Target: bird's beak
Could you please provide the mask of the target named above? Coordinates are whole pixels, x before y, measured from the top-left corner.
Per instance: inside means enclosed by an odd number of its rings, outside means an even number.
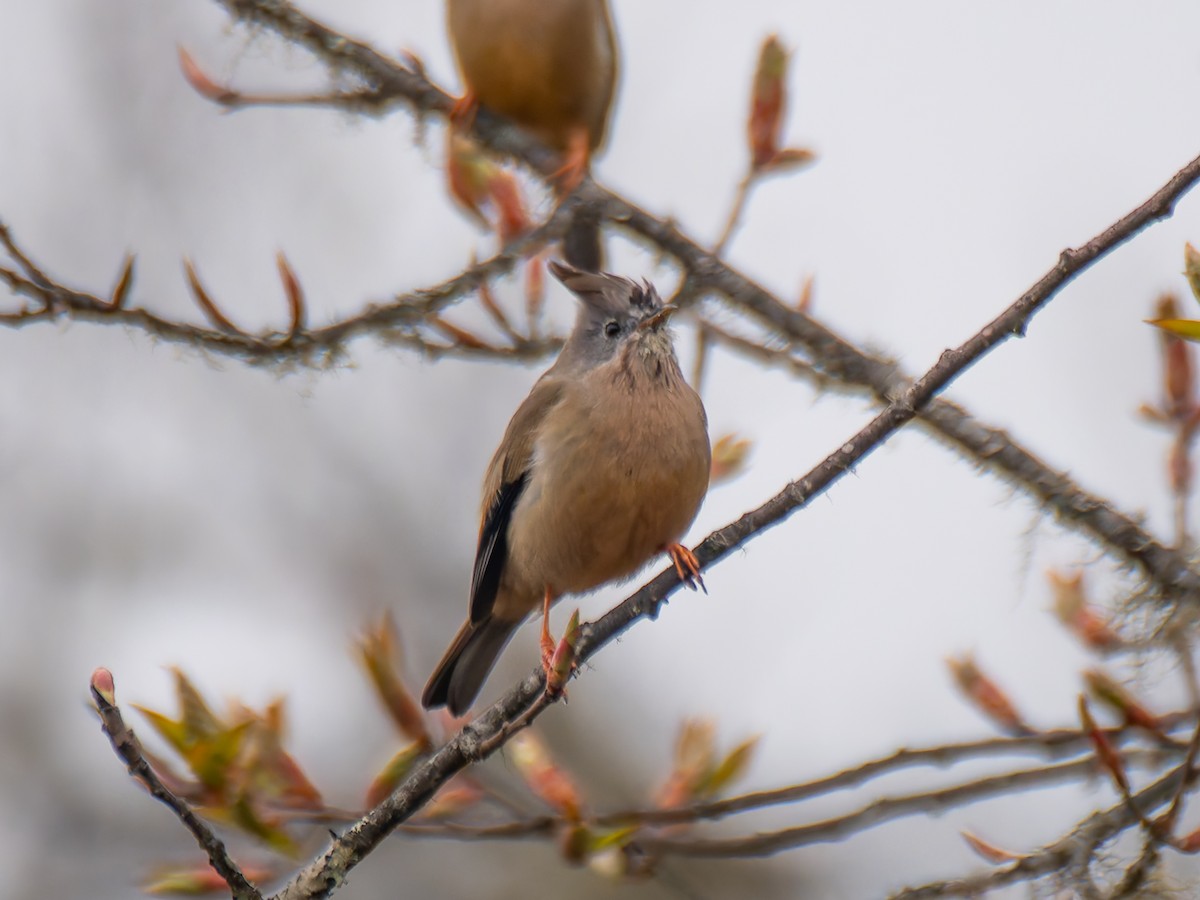
[[[664,306],[652,315],[638,323],[638,330],[646,330],[657,329],[664,325],[671,315],[680,309],[677,306],[668,304]]]

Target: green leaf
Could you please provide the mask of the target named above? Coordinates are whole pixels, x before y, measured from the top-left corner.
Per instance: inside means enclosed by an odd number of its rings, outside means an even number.
[[[146,718],[157,733],[182,757],[186,758],[191,745],[186,727],[182,721],[175,721],[156,711],[137,704],[130,704]]]
[[[207,865],[202,868],[195,866],[180,868],[162,868],[141,885],[144,892],[154,895],[177,896],[197,896],[216,895],[223,892],[227,894],[229,890],[228,885]]]
[[[227,782],[243,746],[244,739],[253,722],[244,722],[236,726],[223,730],[195,744],[183,755],[193,775],[207,787],[220,791]]]
[[[180,669],[174,668],[172,672],[175,678],[176,695],[180,705],[182,721],[190,737],[195,740],[220,731],[223,726],[204,701],[200,693]]]
[[[1196,320],[1176,319],[1153,319],[1145,322],[1184,339],[1195,342],[1200,342],[1200,321]]]
[[[279,819],[269,818],[256,809],[251,798],[243,792],[232,805],[222,808],[209,807],[202,810],[206,817],[235,826],[258,839],[273,850],[293,858],[299,854],[299,847],[283,828]]]
[[[756,735],[742,742],[727,754],[698,787],[697,794],[707,796],[715,795],[743,774],[759,741],[759,736]]]
[[[612,847],[622,847],[630,842],[640,829],[639,825],[630,825],[606,831],[591,832],[589,836],[588,849],[591,853],[597,853]]]

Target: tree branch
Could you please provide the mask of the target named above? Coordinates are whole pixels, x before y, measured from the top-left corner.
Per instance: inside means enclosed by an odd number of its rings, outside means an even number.
[[[667,252],[683,266],[687,280],[725,297],[768,326],[783,332],[809,350],[818,369],[840,380],[869,387],[888,406],[869,424],[802,479],[789,485],[764,505],[709,536],[696,550],[701,563],[708,566],[809,503],[900,428],[968,367],[1013,334],[1022,334],[1034,314],[1080,272],[1154,221],[1169,215],[1176,200],[1200,178],[1200,158],[1187,165],[1147,202],[1082,247],[1064,251],[1053,268],[1011,306],[960,347],[945,352],[937,364],[916,381],[906,382],[891,365],[861,353],[804,315],[791,310],[673,228],[585,178],[576,199]],[[333,842],[328,852],[303,871],[279,896],[288,898],[328,896],[379,841],[416,811],[451,775],[502,746],[510,728],[542,695],[542,677],[535,671],[414,771],[394,794]],[[218,0],[236,19],[261,23],[308,47],[337,70],[354,72],[379,91],[407,99],[418,112],[448,112],[451,98],[419,75],[316,23],[279,0]],[[1169,596],[1196,598],[1200,593],[1200,577],[1191,571],[1182,555],[1160,545],[1128,518],[1103,509],[1098,519],[1091,497],[1083,493],[1054,508],[1100,537],[1150,574]],[[668,569],[599,620],[584,628],[578,653],[585,660],[642,616],[652,617],[678,585],[674,572]],[[476,119],[476,131],[491,149],[518,157],[545,177],[557,169],[558,157],[514,128],[484,114]],[[81,318],[98,318],[113,311],[98,309],[96,297],[39,282],[39,273],[2,271],[15,290],[45,301],[47,318],[65,306]],[[168,337],[201,346],[217,334],[213,347],[252,359],[264,355],[263,339],[188,328],[205,333],[203,341],[187,333]],[[1077,834],[1099,822],[1115,834],[1130,811],[1123,807],[1088,819]],[[171,325],[142,310],[139,325],[152,333],[159,324],[167,337]],[[1149,793],[1173,777],[1169,775],[1138,797],[1146,804],[1156,799]],[[16,323],[36,319],[38,311],[16,314]],[[379,321],[365,328],[389,327]],[[28,261],[15,254],[18,267]]]
[[[981,777],[958,785],[877,800],[854,812],[823,821],[742,837],[715,839],[646,837],[638,840],[639,847],[653,854],[708,858],[735,858],[762,857],[808,845],[834,841],[895,819],[920,813],[936,813],[995,795],[1010,795],[1018,791],[1058,783],[1065,780],[1097,774],[1097,764],[1091,756],[1067,762]]]
[[[1123,800],[1107,810],[1090,815],[1068,834],[1056,842],[1009,865],[962,878],[935,882],[899,891],[888,900],[924,900],[928,898],[977,897],[995,888],[1031,880],[1077,865],[1086,866],[1097,847],[1139,821],[1137,815]],[[1148,811],[1168,802],[1185,776],[1186,765],[1180,765],[1134,796],[1140,808]]]
[[[1078,729],[1058,729],[1014,737],[1000,737],[922,748],[902,748],[886,756],[860,764],[837,773],[799,784],[751,793],[682,808],[625,810],[594,816],[589,820],[600,826],[615,826],[632,822],[649,825],[679,824],[719,818],[776,805],[798,802],[827,793],[859,786],[868,781],[905,768],[920,766],[948,766],[965,760],[1028,753],[1058,758],[1078,753],[1090,747],[1088,734]],[[1104,735],[1116,745],[1137,736],[1136,728],[1124,727],[1103,730]],[[1178,712],[1161,718],[1160,723],[1165,730],[1192,722],[1194,712]]]
[[[893,400],[880,414],[806,475],[790,484],[768,502],[707,537],[694,551],[703,568],[723,558],[750,539],[789,517],[839,480],[918,413],[919,409],[939,390],[1015,332],[1023,331],[1029,319],[1078,273],[1141,229],[1200,177],[1199,157],[1137,210],[1078,250],[1064,251],[1057,265],[1016,301],[960,347],[944,352],[936,365]],[[346,833],[335,840],[328,853],[305,869],[279,896],[283,900],[329,896],[351,868],[359,863],[388,833],[414,813],[450,776],[502,746],[512,722],[532,720],[522,716],[544,692],[540,667],[414,771],[387,800],[375,808]],[[659,607],[680,586],[674,570],[669,568],[596,622],[583,626],[577,650],[578,659],[585,660],[642,617],[656,617]],[[1171,588],[1191,593],[1195,576],[1186,570],[1172,573]],[[702,276],[719,285],[724,283],[724,265],[715,259]],[[630,223],[636,222],[639,211],[628,209]]]
[[[525,360],[548,354],[558,343],[533,338],[508,348],[430,342],[416,327],[422,315],[455,301],[483,281],[510,268],[532,241],[516,241],[507,251],[426,292],[415,292],[346,320],[285,341],[282,334],[235,335],[166,320],[143,309],[115,310],[97,296],[52,283],[0,268],[0,276],[16,291],[42,301],[43,308],[0,315],[0,324],[17,327],[65,315],[93,322],[121,322],[163,339],[261,364],[329,364],[352,338],[371,331],[433,357],[447,355]],[[959,406],[937,398],[920,415],[923,424],[971,458],[1024,489],[1065,522],[1116,551],[1122,559],[1137,566],[1168,595],[1195,595],[1200,581],[1185,555],[1157,540],[1134,519],[1048,466],[1002,431],[978,422]],[[631,204],[591,183],[570,203],[586,202],[676,257],[698,284],[715,290],[812,354],[811,376],[866,390],[885,404],[912,385],[892,361],[864,353],[811,318],[791,308],[725,264],[670,225],[639,210],[637,217],[622,221]],[[381,112],[397,102],[407,102],[418,114],[447,112],[453,99],[413,70],[316,22],[279,0],[217,0],[237,20],[272,28],[286,38],[305,45],[337,73],[350,73],[371,84],[372,112]],[[555,171],[557,156],[517,129],[483,112],[475,122],[476,135],[493,150],[513,156],[544,176]],[[1194,161],[1145,205],[1112,228],[1123,237],[1111,243],[1112,234],[1101,235],[1078,253],[1104,246],[1110,249],[1155,219],[1169,214],[1171,204],[1194,182]],[[1066,260],[1046,277],[1056,279],[1081,270],[1079,258]]]
[[[806,348],[816,369],[841,382],[867,389],[884,405],[907,393],[912,383],[893,362],[863,352],[805,314],[787,306],[682,233],[672,223],[654,217],[586,178],[573,198],[599,216],[650,241],[656,249],[677,259],[695,286],[713,290],[766,325]],[[1109,547],[1147,574],[1167,595],[1200,597],[1200,578],[1185,555],[1157,540],[1132,518],[1049,467],[999,429],[976,423],[962,408],[945,400],[929,405],[921,421],[989,468],[1015,481],[1060,517]],[[454,99],[418,73],[389,59],[365,43],[347,38],[320,24],[280,0],[215,0],[237,21],[264,26],[309,49],[334,72],[355,75],[377,91],[411,105],[416,112],[446,114]],[[1147,201],[1080,248],[1064,250],[1057,264],[1014,307],[979,333],[977,339],[989,345],[1023,333],[1030,318],[1050,296],[1094,262],[1155,221],[1169,216],[1176,201],[1200,178],[1200,158],[1181,169]],[[522,131],[483,111],[474,124],[474,136],[495,152],[512,157],[546,178],[559,166],[558,156]]]
[[[558,212],[541,227],[517,239],[493,257],[465,268],[462,272],[438,284],[397,296],[387,304],[368,306],[363,312],[318,328],[248,334],[226,321],[212,328],[166,319],[143,308],[125,308],[95,294],[59,284],[39,269],[26,267],[27,259],[4,224],[0,221],[0,240],[23,271],[0,267],[0,276],[14,292],[38,301],[38,308],[0,315],[0,325],[20,327],[65,316],[82,321],[123,324],[162,340],[228,356],[255,365],[328,365],[340,358],[350,340],[371,333],[382,341],[406,345],[432,357],[447,355],[525,360],[542,358],[562,344],[557,338],[523,338],[506,347],[467,343],[432,342],[419,331],[438,313],[510,270],[525,256],[553,240],[567,219]],[[195,295],[202,308],[212,302],[202,290]],[[225,317],[213,307],[206,315],[221,322]],[[194,294],[198,283],[191,274]]]
[[[111,673],[105,669],[97,669],[92,676],[90,691],[104,731],[117,755],[127,766],[130,774],[141,781],[151,795],[172,810],[193,835],[208,856],[210,864],[229,886],[234,900],[262,900],[262,895],[248,880],[228,853],[223,843],[186,803],[169,790],[158,777],[145,759],[140,742],[132,730],[125,724],[120,710],[115,703],[115,689]]]
[[[1027,492],[1066,524],[1080,530],[1142,570],[1150,580],[1166,591],[1177,582],[1191,586],[1196,576],[1185,553],[1163,543],[1104,498],[1083,489],[1067,475],[1052,468],[1002,430],[981,422],[955,403],[939,396],[918,413],[919,425],[988,470]],[[851,345],[837,342],[834,371],[794,356],[785,349],[773,349],[705,324],[715,339],[733,351],[765,363],[785,366],[794,376],[807,380],[818,388],[864,389],[883,403],[912,383],[893,362],[863,355]],[[799,342],[810,326],[823,330],[821,326],[768,295],[767,301],[778,305],[779,331]]]

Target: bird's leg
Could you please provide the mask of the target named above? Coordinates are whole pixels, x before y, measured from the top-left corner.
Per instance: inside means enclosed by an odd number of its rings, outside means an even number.
[[[590,138],[586,128],[580,126],[572,129],[569,135],[563,165],[551,175],[556,184],[558,196],[563,199],[568,196],[578,187],[589,167],[590,149]]]
[[[551,589],[547,586],[544,598],[542,627],[539,642],[542,666],[549,682],[556,645],[556,641],[550,631],[549,625],[550,617],[550,609],[554,599]]]
[[[548,699],[566,698],[566,684],[575,669],[575,650],[579,635],[579,611],[575,611],[561,640],[556,642],[549,630],[549,618],[550,608],[555,599],[554,592],[547,586],[543,607],[543,620],[540,641],[541,660],[545,679],[545,693]]]
[[[694,554],[686,547],[677,542],[669,545],[665,548],[665,552],[669,555],[673,563],[680,581],[693,590],[697,590],[697,586],[707,594],[707,590],[700,572],[699,562]]]
[[[476,94],[468,88],[461,97],[457,98],[451,109],[449,116],[450,123],[454,126],[463,130],[467,129],[472,123],[478,108],[478,102]]]

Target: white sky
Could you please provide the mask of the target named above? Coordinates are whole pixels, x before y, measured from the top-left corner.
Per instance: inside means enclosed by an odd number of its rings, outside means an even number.
[[[79,323],[0,333],[0,590],[7,625],[0,639],[0,810],[0,857],[20,896],[126,896],[140,865],[192,852],[186,833],[130,786],[82,705],[89,671],[112,667],[123,702],[168,703],[167,664],[181,664],[213,697],[289,695],[297,754],[334,802],[348,806],[395,745],[347,651],[352,633],[383,607],[401,620],[415,685],[422,682],[466,608],[479,479],[504,425],[540,369],[423,360],[361,340],[339,372],[282,376],[160,345],[117,329]],[[625,64],[615,123],[597,177],[703,240],[717,235],[741,168],[748,82],[759,40],[773,30],[794,49],[789,141],[817,149],[819,164],[757,191],[729,255],[748,275],[790,296],[814,273],[818,316],[920,372],[1021,294],[1067,246],[1081,244],[1136,205],[1200,150],[1200,5],[1193,3],[614,2]],[[817,776],[896,749],[988,733],[950,688],[943,657],[972,649],[1039,726],[1071,724],[1084,656],[1050,618],[1044,569],[1092,562],[1095,550],[1042,517],[1019,495],[913,430],[892,441],[817,503],[706,574],[710,596],[683,596],[602,654],[544,726],[601,808],[634,801],[663,774],[680,717],[711,714],[729,745],[751,732],[765,735],[746,786],[765,787]],[[324,72],[302,52],[231,30],[215,3],[124,0],[23,4],[0,3],[10,75],[0,83],[0,218],[49,271],[90,290],[110,286],[126,250],[139,254],[133,302],[194,319],[179,270],[186,253],[232,318],[248,327],[282,327],[287,315],[272,256],[283,248],[306,287],[314,323],[442,278],[493,247],[446,200],[436,122],[421,147],[403,110],[376,122],[323,111],[219,111],[183,84],[174,56],[181,43],[211,72],[249,90],[318,87]],[[1182,244],[1200,241],[1200,196],[1190,196],[1175,215],[1070,285],[1028,332],[965,375],[949,395],[1166,536],[1171,520],[1162,467],[1167,438],[1137,422],[1133,410],[1158,394],[1156,338],[1141,322],[1160,290],[1182,291]],[[823,897],[864,897],[981,867],[957,835],[964,826],[1017,851],[1053,838],[1111,792],[1099,782],[1079,792],[1042,792],[876,829],[846,844],[805,849],[768,862],[670,868],[703,897],[793,895],[808,883]],[[729,357],[717,357],[704,394],[715,434],[734,429],[757,442],[749,473],[711,493],[692,538],[730,521],[809,469],[868,420],[863,403],[813,391]],[[363,866],[342,897],[368,897],[405,871],[413,896],[527,896],[525,859],[547,883],[600,896],[678,896],[660,883],[620,889],[564,867],[543,847],[416,846],[397,840]],[[310,1],[303,8],[385,49],[413,49],[442,83],[455,83],[437,2]],[[802,822],[861,805],[884,790],[874,788],[723,827],[726,834]],[[530,628],[488,684],[493,697],[535,659]],[[642,253],[614,240],[612,267],[637,276],[671,278]],[[1170,672],[1142,676],[1166,705],[1180,695]],[[1100,597],[1118,588],[1106,563],[1088,572]],[[623,595],[614,589],[580,602],[594,616]],[[554,321],[569,322],[570,301],[552,296]]]

